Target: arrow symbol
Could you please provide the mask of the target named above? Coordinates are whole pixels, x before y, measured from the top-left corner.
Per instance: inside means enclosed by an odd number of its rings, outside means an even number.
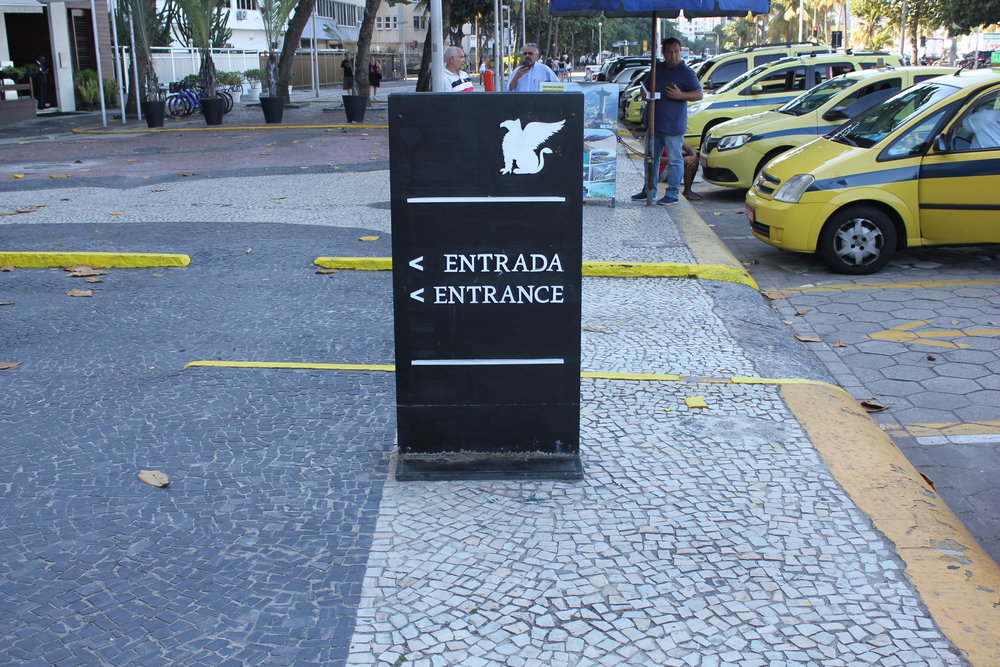
[[[421,264],[424,259],[424,256],[421,256],[409,261],[409,266],[415,269],[422,271],[424,270],[422,264]]]
[[[410,297],[420,302],[424,302],[425,300],[422,294],[424,291],[424,287],[410,293]]]
[[[993,336],[1000,335],[1000,329],[935,330],[915,331],[919,326],[930,324],[933,320],[921,320],[899,325],[884,331],[876,332],[867,336],[871,339],[905,343],[912,343],[957,349],[968,348],[968,344],[936,340],[926,340],[932,338],[957,338],[975,336]]]

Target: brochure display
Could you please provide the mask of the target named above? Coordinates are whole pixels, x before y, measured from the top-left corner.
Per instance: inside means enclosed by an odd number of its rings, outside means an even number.
[[[610,198],[613,204],[616,191],[617,153],[616,117],[619,88],[617,84],[611,83],[565,82],[567,83],[546,83],[541,86],[542,91],[557,92],[580,91],[584,96],[584,147],[582,171],[583,193],[584,198]]]

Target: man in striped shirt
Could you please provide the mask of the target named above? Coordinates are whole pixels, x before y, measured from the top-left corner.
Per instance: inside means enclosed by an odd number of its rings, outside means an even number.
[[[470,76],[462,69],[465,58],[464,50],[460,47],[452,46],[446,49],[444,56],[445,60],[444,77],[445,85],[444,87],[446,92],[469,92],[474,90]]]

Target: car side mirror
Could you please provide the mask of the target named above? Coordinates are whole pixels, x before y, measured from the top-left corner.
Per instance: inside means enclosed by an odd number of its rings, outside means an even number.
[[[946,134],[940,134],[934,139],[933,143],[934,149],[939,152],[946,152],[950,150],[950,143]]]
[[[764,88],[763,84],[755,84],[751,86],[750,93],[755,95],[764,93]]]
[[[822,118],[827,121],[832,121],[830,122],[846,120],[850,117],[846,114],[846,108],[842,106],[835,106],[823,114]]]
[[[598,73],[597,77],[597,81],[606,81],[606,74],[604,73]]]

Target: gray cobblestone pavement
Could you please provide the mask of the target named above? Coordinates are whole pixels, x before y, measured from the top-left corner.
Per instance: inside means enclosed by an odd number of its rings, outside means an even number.
[[[582,382],[582,449],[586,478],[580,483],[504,482],[395,483],[390,473],[394,432],[393,379],[389,373],[182,367],[192,360],[392,363],[390,275],[373,271],[316,275],[310,261],[320,255],[389,255],[388,174],[344,169],[327,174],[171,180],[169,187],[57,187],[1,194],[3,203],[45,204],[31,214],[0,219],[2,248],[188,252],[188,268],[110,270],[90,298],[68,298],[66,290],[84,285],[58,269],[21,269],[0,275],[2,361],[22,362],[3,373],[0,419],[0,587],[3,591],[0,654],[7,662],[141,664],[367,664],[960,665],[966,662],[925,608],[893,547],[836,483],[773,385],[699,381],[700,376],[827,379],[750,287],[686,279],[587,278],[584,282],[584,370],[695,375],[678,382],[586,379]],[[621,201],[584,206],[585,258],[695,262],[664,207],[649,209]],[[137,481],[138,469],[161,469],[174,481],[164,490]],[[618,189],[626,196],[639,181],[638,168],[624,163]],[[687,407],[693,396],[703,396],[707,408]]]

